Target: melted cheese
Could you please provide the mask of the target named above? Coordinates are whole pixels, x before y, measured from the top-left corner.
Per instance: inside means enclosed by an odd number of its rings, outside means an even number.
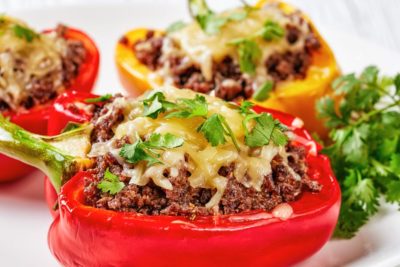
[[[0,25],[0,98],[8,104],[12,110],[16,110],[19,106],[20,102],[25,99],[27,90],[29,90],[29,83],[32,77],[41,78],[48,75],[52,76],[53,84],[54,88],[62,88],[62,57],[67,53],[67,45],[65,40],[57,37],[55,33],[45,34],[39,34],[39,38],[34,38],[32,42],[28,42],[23,38],[18,37],[14,32],[13,27],[17,25],[28,28],[24,22],[2,15]]]
[[[284,163],[292,174],[297,178],[298,176],[287,164],[287,155],[284,147],[277,147],[271,144],[254,150],[244,144],[244,131],[242,127],[243,118],[236,109],[232,108],[231,104],[210,96],[205,96],[207,100],[210,114],[219,113],[225,117],[238,141],[240,153],[229,139],[225,144],[213,148],[202,134],[197,132],[198,127],[204,119],[200,118],[183,119],[175,118],[166,119],[162,115],[155,119],[140,116],[136,104],[128,103],[125,112],[127,118],[115,130],[115,136],[110,141],[93,144],[89,157],[101,156],[108,152],[114,155],[123,167],[123,175],[131,177],[130,183],[142,186],[152,181],[157,185],[167,190],[172,190],[173,186],[165,174],[166,169],[171,177],[179,176],[179,169],[187,169],[191,174],[188,178],[190,185],[195,188],[209,188],[217,190],[206,206],[210,208],[217,205],[224,193],[228,181],[228,177],[223,177],[218,174],[221,167],[234,166],[234,178],[247,187],[252,187],[259,192],[266,176],[272,173],[271,162],[277,154],[284,159]],[[119,153],[120,149],[114,147],[115,141],[127,135],[135,143],[137,134],[143,139],[154,133],[171,133],[184,139],[183,146],[163,152],[160,159],[163,164],[158,164],[148,167],[142,162],[134,166],[123,161]],[[180,98],[194,98],[193,91],[169,87],[165,87],[161,89],[168,101],[174,102]],[[125,100],[116,100],[112,105],[121,105]],[[184,160],[187,154],[188,161]],[[110,106],[108,110],[114,110]]]
[[[231,56],[238,63],[237,47],[228,44],[233,40],[240,38],[246,38],[261,30],[266,20],[270,20],[276,22],[283,28],[289,24],[293,24],[297,26],[301,33],[297,42],[293,45],[289,45],[285,37],[274,41],[266,41],[261,38],[254,38],[254,40],[262,51],[262,55],[257,63],[255,79],[255,83],[259,85],[271,78],[267,76],[264,64],[266,59],[273,53],[281,53],[289,50],[291,51],[303,49],[304,45],[305,37],[310,30],[308,24],[304,22],[299,13],[292,16],[288,16],[274,4],[268,4],[264,8],[251,11],[245,19],[238,21],[231,21],[227,23],[221,28],[219,33],[212,35],[207,34],[202,30],[197,22],[193,22],[182,29],[166,36],[163,46],[163,58],[167,58],[172,55],[177,56],[183,56],[188,64],[194,64],[200,66],[202,73],[207,80],[211,80],[213,76],[213,62],[219,62],[227,56]],[[164,79],[167,84],[173,84],[170,73],[168,63],[157,73]],[[226,17],[233,13],[244,12],[243,7],[223,12],[220,16]]]

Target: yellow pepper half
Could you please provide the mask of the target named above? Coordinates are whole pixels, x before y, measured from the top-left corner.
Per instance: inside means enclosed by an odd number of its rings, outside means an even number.
[[[312,54],[312,64],[309,68],[305,79],[300,79],[289,81],[279,82],[267,100],[260,102],[250,98],[250,100],[258,105],[282,111],[297,116],[303,120],[307,129],[311,132],[317,132],[320,136],[325,137],[327,132],[321,120],[316,117],[315,104],[316,100],[323,96],[331,93],[331,84],[334,79],[340,75],[340,70],[331,49],[318,32],[308,17],[303,15],[304,19],[310,24],[316,37],[320,40],[321,48]],[[115,58],[121,81],[126,90],[135,96],[139,95],[149,89],[163,84],[163,80],[158,76],[153,74],[153,71],[143,64],[136,58],[132,48],[133,44],[139,40],[144,39],[149,29],[140,28],[129,31],[125,35],[125,45],[119,42],[116,47]],[[288,14],[292,13],[296,11],[294,7],[284,2],[271,0],[260,0],[255,7],[261,7],[267,3],[276,2],[283,11]],[[162,31],[156,31],[156,34],[162,34]]]

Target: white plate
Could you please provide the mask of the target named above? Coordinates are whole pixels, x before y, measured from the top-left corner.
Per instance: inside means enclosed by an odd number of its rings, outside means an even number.
[[[139,1],[135,4],[127,5],[72,6],[52,8],[44,8],[40,10],[7,11],[12,15],[22,18],[38,29],[51,28],[59,22],[82,29],[91,35],[100,47],[101,53],[101,64],[100,77],[95,91],[99,93],[114,92],[123,92],[119,83],[114,65],[113,56],[115,43],[124,32],[132,28],[143,26],[163,28],[170,23],[187,16],[185,1],[160,1]],[[38,172],[16,182],[0,186],[0,266],[58,266],[56,262],[50,253],[47,246],[47,231],[52,220],[43,199],[43,176]],[[319,252],[300,266],[392,266],[400,265],[400,213],[396,211],[396,207],[385,205],[384,209],[368,223],[356,237],[347,241],[331,241]],[[338,60],[344,71],[359,71],[368,64],[375,64],[379,66],[388,74],[392,74],[400,70],[400,54],[382,48],[351,36],[318,25],[320,30],[334,49]],[[217,5],[224,6],[221,1]]]

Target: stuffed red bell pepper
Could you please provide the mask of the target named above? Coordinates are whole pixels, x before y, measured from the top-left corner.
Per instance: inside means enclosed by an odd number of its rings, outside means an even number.
[[[93,41],[84,33],[75,29],[60,25],[55,30],[47,30],[42,33],[35,32],[23,22],[14,18],[6,16],[0,16],[0,68],[1,72],[0,83],[0,112],[12,121],[24,128],[36,133],[45,134],[47,129],[47,122],[48,116],[47,109],[50,103],[61,93],[68,90],[88,91],[92,89],[97,76],[99,61],[99,52]],[[4,156],[0,156],[0,167],[2,171],[0,175],[0,182],[14,179],[28,173],[32,168],[19,162]]]
[[[0,131],[0,151],[38,167],[48,175],[58,194],[59,211],[50,229],[48,238],[50,249],[60,263],[66,266],[188,266],[286,266],[301,261],[317,251],[329,239],[335,226],[340,206],[340,190],[330,168],[329,160],[318,152],[320,148],[302,127],[300,120],[282,113],[253,106],[249,101],[239,105],[190,91],[164,87],[134,100],[119,96],[106,96],[87,99],[85,95],[66,94],[56,103],[53,111],[61,123],[54,128],[62,129],[70,121],[81,124],[70,124],[61,135],[50,137],[33,136],[3,119]]]

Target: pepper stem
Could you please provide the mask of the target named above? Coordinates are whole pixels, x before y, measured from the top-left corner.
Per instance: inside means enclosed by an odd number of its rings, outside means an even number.
[[[24,162],[41,170],[47,175],[58,193],[63,182],[71,177],[78,171],[87,167],[90,163],[88,159],[73,156],[66,153],[52,145],[51,141],[55,138],[42,136],[31,133],[12,123],[7,119],[0,115],[0,152],[8,156]],[[56,138],[58,139],[62,138],[62,134]],[[66,137],[71,136],[71,134],[67,133]]]

